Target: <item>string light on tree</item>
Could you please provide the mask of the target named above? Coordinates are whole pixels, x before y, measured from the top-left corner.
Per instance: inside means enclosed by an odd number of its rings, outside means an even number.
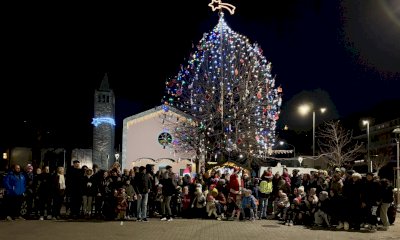
[[[276,122],[279,118],[282,101],[282,88],[275,85],[275,77],[271,73],[272,65],[263,55],[263,50],[256,44],[252,44],[248,38],[233,31],[226,23],[222,10],[226,9],[233,15],[235,6],[214,0],[209,5],[213,11],[220,10],[218,23],[211,32],[205,33],[197,45],[193,45],[193,50],[187,63],[181,65],[178,75],[166,81],[166,94],[163,98],[164,105],[177,108],[190,116],[196,127],[189,123],[175,128],[174,136],[180,139],[176,147],[193,147],[197,152],[206,151],[210,156],[219,155],[238,156],[242,155],[263,156],[270,151],[275,142],[275,134]]]

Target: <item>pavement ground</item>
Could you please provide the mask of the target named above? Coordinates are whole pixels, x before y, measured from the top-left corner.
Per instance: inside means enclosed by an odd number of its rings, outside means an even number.
[[[360,239],[389,240],[400,239],[400,223],[390,226],[389,231],[378,231],[374,232],[362,231],[341,231],[321,229],[309,229],[302,226],[287,226],[279,224],[276,220],[236,221],[226,221],[191,219],[175,219],[171,222],[161,221],[157,218],[153,218],[148,222],[120,221],[86,221],[46,220],[42,221],[34,220],[30,220],[0,221],[0,239],[24,240],[29,239],[51,240],[58,239],[66,240],[71,239],[77,240],[82,239],[88,240],[97,239],[101,240],[104,239],[110,240],[119,239],[129,240],[140,239],[146,240],[149,239],[154,240],[161,239],[165,240],[172,239],[177,240],[182,239],[186,240],[199,239],[207,239],[220,240],[227,239],[231,240],[236,239],[277,239],[281,240],[286,239],[327,239],[331,240],[336,239]]]

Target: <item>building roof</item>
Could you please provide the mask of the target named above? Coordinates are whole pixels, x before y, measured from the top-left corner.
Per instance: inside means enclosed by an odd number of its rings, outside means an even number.
[[[159,115],[161,113],[166,113],[174,115],[174,117],[177,117],[177,119],[182,118],[182,120],[187,119],[191,119],[190,115],[187,114],[173,107],[169,106],[166,109],[165,105],[161,105],[140,113],[131,116],[124,119],[123,122],[123,126],[127,128],[137,123],[141,122]]]
[[[109,87],[108,76],[106,72],[102,80],[99,90],[102,91],[109,91],[110,89]]]

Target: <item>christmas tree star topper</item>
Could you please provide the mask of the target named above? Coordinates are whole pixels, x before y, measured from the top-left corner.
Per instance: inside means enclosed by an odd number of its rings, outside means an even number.
[[[236,7],[231,4],[226,3],[222,3],[222,1],[220,0],[213,0],[207,5],[212,8],[212,11],[220,10],[221,12],[223,8],[229,11],[231,15],[233,15],[236,8]]]

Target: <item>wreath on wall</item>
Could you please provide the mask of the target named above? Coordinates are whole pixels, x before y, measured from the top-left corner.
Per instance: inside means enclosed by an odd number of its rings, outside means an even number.
[[[163,133],[160,133],[158,137],[158,141],[163,147],[165,150],[165,147],[172,143],[172,135],[170,133],[166,132],[161,132]]]

